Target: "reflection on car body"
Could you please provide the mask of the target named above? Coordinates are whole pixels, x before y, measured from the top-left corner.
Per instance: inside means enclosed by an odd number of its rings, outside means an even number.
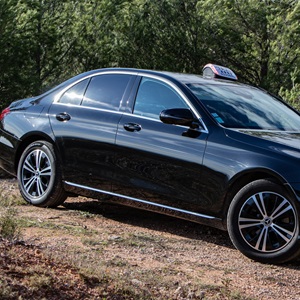
[[[299,229],[300,174],[298,170],[300,155],[300,114],[280,100],[257,88],[239,83],[234,73],[226,68],[210,64],[204,67],[204,76],[123,68],[101,69],[81,74],[72,78],[40,96],[16,101],[0,113],[0,166],[8,172],[18,177],[21,194],[28,203],[43,207],[55,207],[63,203],[69,193],[98,198],[102,193],[111,195],[114,202],[175,216],[227,230],[234,245],[247,256],[258,261],[273,263],[281,263],[294,259],[300,252],[298,237]]]

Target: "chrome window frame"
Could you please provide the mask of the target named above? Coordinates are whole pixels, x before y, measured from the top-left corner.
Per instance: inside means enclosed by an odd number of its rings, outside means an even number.
[[[128,115],[139,118],[142,118],[162,123],[160,120],[154,118],[141,116],[139,115],[134,115],[134,112],[130,113],[118,110],[111,110],[100,108],[98,108],[81,105],[61,103],[59,101],[62,96],[66,91],[82,81],[89,78],[101,75],[112,74],[119,74],[130,75],[154,79],[162,82],[166,84],[178,93],[179,95],[191,110],[201,124],[202,128],[198,128],[200,132],[207,133],[209,132],[199,113],[195,108],[188,98],[178,86],[168,79],[161,76],[155,74],[151,74],[135,71],[119,70],[117,71],[111,70],[107,71],[102,71],[87,75],[75,81],[64,88],[57,94],[54,98],[53,104],[57,105],[77,107],[80,107],[84,109],[89,109],[103,111],[111,112],[123,115]],[[136,90],[138,91],[139,86]]]

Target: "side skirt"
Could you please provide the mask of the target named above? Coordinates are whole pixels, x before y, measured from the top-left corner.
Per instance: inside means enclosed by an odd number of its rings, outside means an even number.
[[[163,214],[183,219],[194,222],[213,227],[223,230],[226,230],[223,225],[222,219],[207,215],[197,213],[190,211],[184,210],[169,206],[163,205],[156,203],[115,193],[86,186],[66,181],[64,181],[64,186],[66,191],[76,194],[83,195],[92,198],[99,199],[101,194],[109,195],[114,197],[109,199],[109,202],[132,207],[144,210],[146,210]]]

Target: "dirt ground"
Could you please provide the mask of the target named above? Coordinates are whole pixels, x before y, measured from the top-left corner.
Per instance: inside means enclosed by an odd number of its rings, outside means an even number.
[[[1,199],[13,197],[15,204],[16,217],[21,225],[21,238],[14,244],[5,240],[0,241],[0,298],[9,299],[163,299],[300,299],[300,263],[296,262],[279,266],[257,263],[245,257],[233,247],[226,232],[170,217],[84,198],[68,198],[64,204],[56,209],[39,208],[20,202],[16,179],[1,179],[0,184]],[[6,208],[0,206],[0,214],[4,215]]]

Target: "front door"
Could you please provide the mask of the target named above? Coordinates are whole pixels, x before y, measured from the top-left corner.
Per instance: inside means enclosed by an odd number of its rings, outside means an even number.
[[[198,212],[202,211],[199,202],[199,197],[201,185],[202,163],[206,144],[207,132],[199,130],[197,135],[187,135],[188,127],[165,124],[159,120],[159,115],[162,110],[172,108],[189,108],[189,104],[174,86],[165,82],[156,79],[143,77],[136,98],[133,114],[124,114],[119,122],[116,141],[117,147],[116,159],[118,168],[116,184],[113,188],[115,193],[124,194],[133,198],[137,198],[164,205]]]

